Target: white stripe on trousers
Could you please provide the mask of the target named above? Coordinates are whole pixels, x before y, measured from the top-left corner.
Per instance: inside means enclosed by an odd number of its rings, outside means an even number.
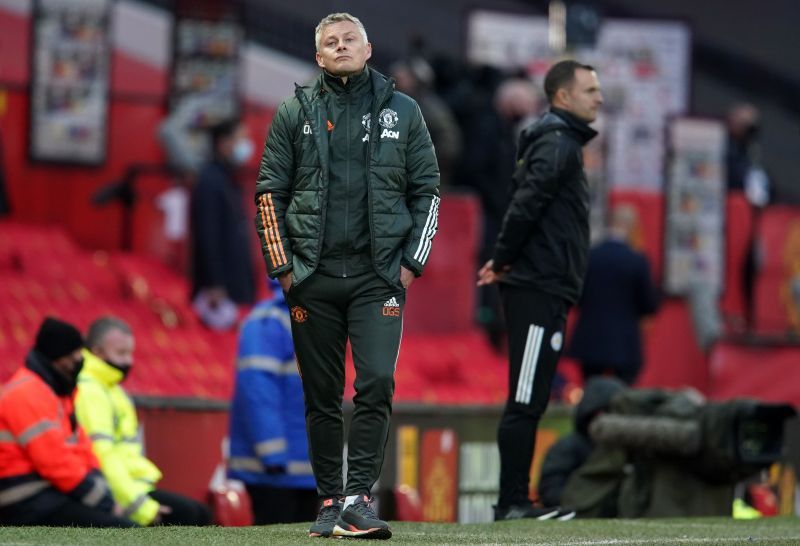
[[[526,404],[530,403],[532,394],[533,386],[542,340],[544,336],[544,328],[531,324],[529,328],[517,385],[515,400],[517,402]]]

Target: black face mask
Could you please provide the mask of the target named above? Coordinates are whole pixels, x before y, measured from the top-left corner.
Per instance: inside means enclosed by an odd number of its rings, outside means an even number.
[[[67,394],[72,392],[76,388],[79,374],[84,364],[84,360],[82,357],[80,360],[76,361],[73,370],[70,372],[62,372],[56,369],[56,381],[57,379],[59,390],[63,391],[59,394]]]
[[[127,378],[131,370],[132,366],[129,364],[123,364],[115,362],[109,360],[105,360],[109,365],[123,373],[123,376],[120,382],[124,382]]]

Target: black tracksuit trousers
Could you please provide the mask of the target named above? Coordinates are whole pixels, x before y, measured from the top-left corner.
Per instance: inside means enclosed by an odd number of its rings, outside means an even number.
[[[569,304],[563,298],[529,288],[500,284],[500,290],[508,331],[509,357],[509,394],[498,430],[498,443],[501,467],[498,506],[502,508],[529,502],[529,477],[538,423],[548,404],[552,382],[563,343],[564,328]]]
[[[405,289],[391,285],[373,272],[352,277],[340,278],[315,273],[288,291],[287,299],[292,319],[292,333],[304,390],[310,458],[320,496],[368,494],[380,473],[388,434],[394,388],[394,376],[402,331],[402,314],[405,303]],[[345,349],[348,338],[351,345],[355,369],[354,413],[349,427],[346,489],[343,485],[342,464],[344,433],[342,405],[345,383]]]

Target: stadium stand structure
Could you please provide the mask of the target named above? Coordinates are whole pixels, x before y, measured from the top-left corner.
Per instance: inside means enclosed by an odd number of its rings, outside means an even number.
[[[39,322],[46,314],[61,317],[83,328],[100,315],[113,314],[129,322],[137,335],[136,368],[125,386],[133,395],[150,397],[186,397],[227,401],[231,395],[236,341],[235,332],[215,333],[200,325],[188,303],[189,282],[155,259],[139,254],[82,250],[61,229],[6,221],[0,223],[0,306],[0,380],[6,379],[23,361]],[[497,403],[503,400],[505,389],[503,362],[472,324],[473,287],[471,254],[452,249],[457,240],[440,245],[444,252],[432,255],[428,276],[421,278],[405,318],[407,329],[397,367],[397,401],[459,404]],[[473,200],[454,198],[442,204],[444,232],[455,235],[464,242],[478,232]],[[348,358],[348,378],[353,378],[352,360]],[[353,395],[351,385],[345,396]]]
[[[60,228],[33,226],[4,221],[0,225],[0,304],[4,311],[0,316],[0,379],[5,379],[21,364],[31,345],[36,326],[44,316],[51,315],[63,318],[83,328],[100,315],[117,315],[130,323],[137,336],[136,369],[125,386],[133,393],[154,396],[188,396],[227,400],[232,388],[231,359],[236,342],[234,333],[212,334],[200,325],[187,303],[187,282],[156,261],[146,257],[99,251],[87,252],[77,247]]]

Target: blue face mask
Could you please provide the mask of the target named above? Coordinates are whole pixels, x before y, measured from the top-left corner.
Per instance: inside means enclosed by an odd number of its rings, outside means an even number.
[[[241,138],[235,143],[232,151],[233,161],[236,165],[242,165],[248,163],[254,152],[254,144],[249,138]]]

